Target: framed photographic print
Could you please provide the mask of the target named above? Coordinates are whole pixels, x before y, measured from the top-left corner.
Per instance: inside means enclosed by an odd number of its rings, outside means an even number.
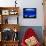
[[[9,15],[9,10],[2,10],[2,15]]]
[[[16,15],[17,13],[17,11],[15,10],[10,10],[9,13],[11,15]]]
[[[10,10],[9,13],[10,15],[14,15],[14,10]]]
[[[23,8],[23,18],[36,18],[36,13],[37,15],[36,11],[36,8]]]

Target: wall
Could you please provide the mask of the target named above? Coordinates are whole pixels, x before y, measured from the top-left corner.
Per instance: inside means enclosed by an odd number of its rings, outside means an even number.
[[[16,0],[0,0],[0,6],[3,7],[13,7],[15,3],[13,2]]]
[[[27,30],[28,28],[32,28],[35,32],[36,33],[38,38],[41,43],[43,43],[43,35],[42,26],[21,26],[21,31],[20,29],[19,35],[20,43],[22,39],[24,35],[24,34]]]
[[[18,3],[17,6],[19,6],[21,8],[19,9],[19,23],[21,26],[34,26],[33,28],[35,28],[39,38],[39,37],[41,42],[42,42],[42,39],[41,38],[42,38],[43,34],[42,34],[43,31],[42,28],[39,27],[39,26],[43,26],[44,23],[43,23],[44,18],[43,17],[45,16],[43,15],[43,6],[42,6],[42,3],[43,1],[42,0],[17,0],[17,2]],[[37,18],[36,19],[25,19],[23,18],[23,8],[37,8]],[[0,7],[4,7],[5,6],[5,7],[10,7],[10,6],[12,7],[15,6],[15,3],[14,2],[15,0],[10,0],[8,1],[8,0],[0,0]],[[9,17],[9,20],[10,20],[10,18],[12,18],[12,17]],[[23,28],[22,30],[26,31]],[[13,21],[14,22],[14,21]],[[36,26],[36,27],[35,27]],[[38,27],[37,26],[38,26]],[[21,32],[22,32],[22,31]]]
[[[23,26],[43,26],[43,11],[42,0],[23,0],[25,1],[21,0],[21,1],[18,0],[19,3],[20,1],[20,17],[19,15],[20,20],[19,18],[20,22],[19,23]],[[24,19],[23,16],[23,8],[37,8],[37,18],[35,19]]]
[[[42,2],[44,1],[40,0],[17,0],[17,2],[18,4],[16,5],[20,7],[20,10],[19,13],[20,11],[19,16],[19,24],[22,26],[43,26],[43,9]],[[37,18],[35,19],[24,19],[23,16],[23,8],[37,8]],[[12,1],[14,0],[8,0],[10,1],[6,0],[0,0],[0,6],[5,7],[3,6],[7,7],[12,6],[10,7],[15,6],[15,5],[14,1],[16,0]]]

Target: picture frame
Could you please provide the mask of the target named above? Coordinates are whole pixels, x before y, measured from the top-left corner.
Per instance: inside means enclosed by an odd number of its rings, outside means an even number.
[[[16,15],[18,12],[15,10],[10,10],[9,13],[11,15]]]
[[[36,8],[23,8],[23,18],[36,18],[37,14],[37,12]]]
[[[9,10],[2,10],[2,15],[9,15]]]

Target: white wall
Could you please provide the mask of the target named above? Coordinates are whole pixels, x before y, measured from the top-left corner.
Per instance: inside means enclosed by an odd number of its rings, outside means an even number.
[[[43,11],[42,0],[23,0],[19,1],[19,0],[17,1],[20,2],[20,17],[19,15],[20,19],[18,20],[20,20],[20,24],[23,26],[43,26]],[[23,16],[23,10],[22,9],[24,8],[37,8],[37,18],[35,19],[24,19]]]
[[[16,0],[0,0],[0,6],[3,7],[11,7],[15,5],[14,1]]]
[[[21,7],[20,8],[20,9],[19,13],[20,11],[19,16],[19,24],[22,26],[43,26],[43,15],[44,17],[43,13],[43,9],[42,2],[44,1],[40,0],[17,0],[18,4],[17,6]],[[35,19],[24,19],[23,16],[23,8],[37,8],[37,18]],[[14,1],[16,0],[8,0],[10,1],[6,0],[0,0],[0,6],[4,7],[5,5],[5,7],[14,6],[15,5]]]

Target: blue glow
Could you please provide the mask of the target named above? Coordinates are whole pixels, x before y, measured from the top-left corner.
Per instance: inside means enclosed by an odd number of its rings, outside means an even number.
[[[23,11],[23,17],[26,18],[36,18],[36,8],[24,8]]]

